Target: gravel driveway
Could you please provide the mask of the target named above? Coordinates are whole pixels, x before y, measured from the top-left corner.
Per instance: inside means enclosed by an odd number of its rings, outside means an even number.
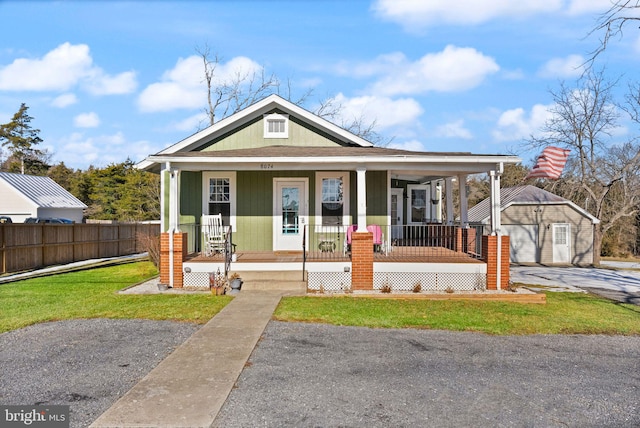
[[[488,336],[483,334],[405,329],[373,329],[310,324],[271,322],[215,422],[217,427],[391,427],[505,427],[640,427],[640,337],[559,335],[511,336]]]
[[[481,334],[405,329],[373,329],[297,323],[270,322],[215,423],[218,427],[332,427],[336,426],[371,427],[406,426],[454,427],[515,426],[640,427],[640,337],[602,336],[542,336],[500,337]],[[76,320],[37,325],[0,335],[0,404],[69,404],[73,427],[86,427],[199,327],[191,324],[137,320]]]
[[[0,403],[5,405],[58,404],[71,406],[71,427],[86,427],[178,346],[200,327],[193,324],[163,321],[94,319],[65,321],[39,324],[0,335]]]

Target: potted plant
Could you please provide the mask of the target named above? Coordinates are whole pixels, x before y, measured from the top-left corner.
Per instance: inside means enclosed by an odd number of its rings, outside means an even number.
[[[234,272],[229,277],[229,281],[232,291],[235,290],[240,290],[243,281],[238,273]]]
[[[216,274],[210,272],[210,285],[211,293],[215,295],[223,295],[225,292],[228,285],[227,279],[221,274],[219,270]]]

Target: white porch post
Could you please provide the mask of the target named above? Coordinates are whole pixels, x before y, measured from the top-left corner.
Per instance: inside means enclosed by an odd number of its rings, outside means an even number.
[[[179,231],[178,216],[179,218],[179,170],[171,169],[170,163],[167,163],[167,169],[169,173],[170,180],[169,199],[169,280],[169,287],[174,288],[174,233]]]
[[[446,217],[447,225],[452,226],[454,223],[453,200],[453,178],[448,176],[445,180],[445,188],[446,210]]]
[[[460,222],[462,228],[468,228],[468,205],[466,187],[467,174],[463,174],[458,176],[459,193],[460,203]]]
[[[357,221],[358,231],[362,232],[366,231],[367,222],[366,201],[366,169],[362,168],[359,168],[356,170],[357,174],[357,204],[358,210]]]

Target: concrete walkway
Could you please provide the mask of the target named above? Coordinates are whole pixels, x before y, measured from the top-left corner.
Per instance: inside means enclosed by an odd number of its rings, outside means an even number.
[[[225,308],[194,334],[94,422],[90,427],[209,427],[214,421],[263,332],[282,296],[288,293],[281,291],[242,291]]]

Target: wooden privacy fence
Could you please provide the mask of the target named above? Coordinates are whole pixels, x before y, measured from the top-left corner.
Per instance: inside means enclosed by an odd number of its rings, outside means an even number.
[[[134,254],[148,251],[149,237],[159,237],[161,227],[157,224],[126,223],[106,224],[33,224],[7,223],[0,225],[0,274],[27,270],[97,258],[112,257]]]

